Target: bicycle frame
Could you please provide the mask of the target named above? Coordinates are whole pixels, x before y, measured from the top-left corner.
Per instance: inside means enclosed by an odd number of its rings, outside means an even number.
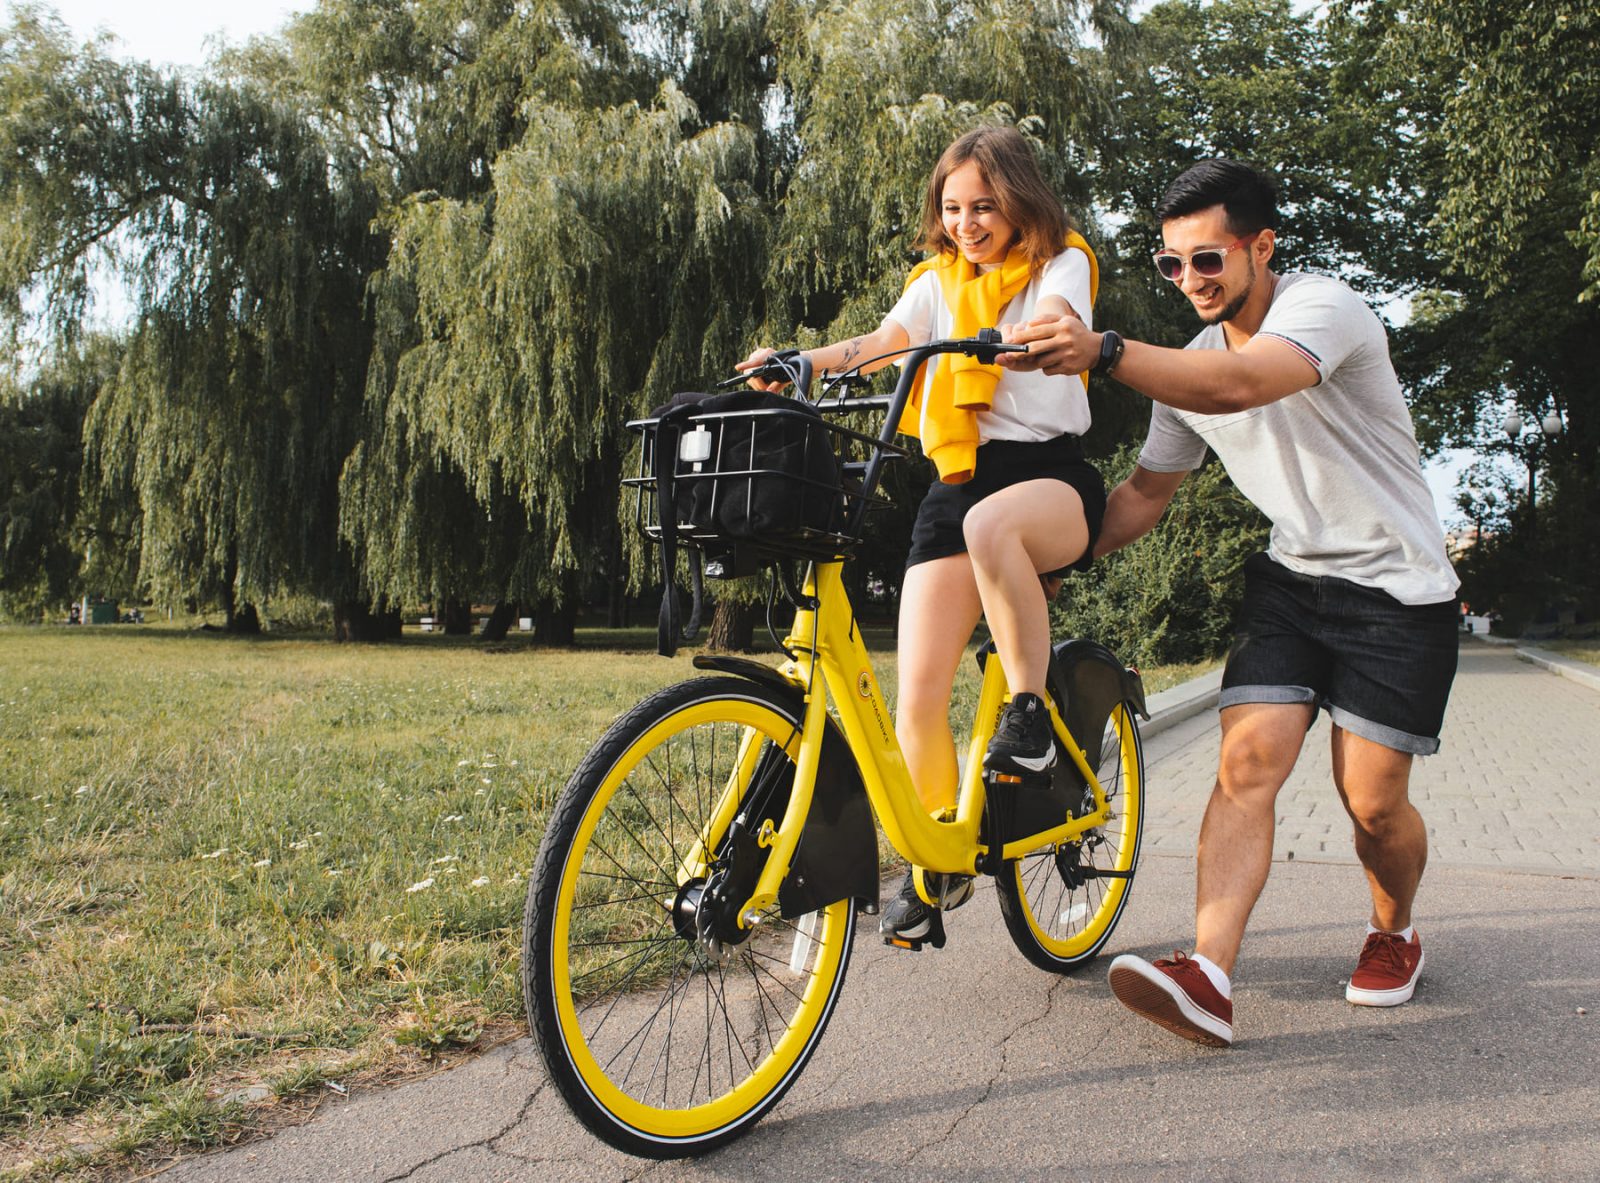
[[[975,874],[988,848],[978,840],[986,800],[981,761],[1008,690],[998,659],[987,662],[956,807],[937,817],[927,813],[916,792],[890,720],[890,715],[841,579],[842,562],[813,564],[803,589],[802,603],[784,645],[794,656],[779,671],[805,693],[804,719],[799,738],[794,784],[785,814],[775,830],[764,831],[759,840],[771,850],[751,898],[738,910],[742,921],[772,904],[788,871],[811,805],[831,700],[879,823],[897,851],[916,865],[932,871]],[[1055,736],[1094,793],[1095,811],[1002,846],[1001,857],[1009,860],[1048,845],[1066,842],[1110,819],[1105,793],[1078,740],[1070,734],[1053,701],[1049,705]],[[732,791],[729,808],[717,810],[718,818],[731,818]],[[715,848],[715,841],[705,841],[702,849]]]
[[[956,806],[935,818],[925,810],[913,785],[841,577],[843,560],[810,563],[796,616],[783,647],[793,656],[778,671],[803,694],[804,708],[793,786],[784,816],[775,828],[765,823],[756,841],[770,851],[752,896],[736,911],[740,928],[774,902],[789,870],[811,807],[832,702],[877,819],[895,849],[915,865],[936,872],[976,874],[981,863],[995,864],[979,837],[987,800],[981,762],[1009,689],[998,660],[987,661]],[[939,353],[963,351],[990,365],[997,354],[1023,348],[1002,343],[996,330],[982,330],[976,339],[934,342],[905,352],[901,375],[889,400],[848,400],[851,405],[888,407],[883,426],[865,470],[850,534],[857,534],[889,453],[915,377],[924,361]],[[1105,793],[1077,738],[1071,735],[1054,701],[1048,703],[1056,739],[1094,793],[1095,811],[1002,846],[1001,859],[1012,859],[1106,824],[1110,817]],[[691,862],[704,862],[706,852],[716,849],[734,818],[742,792],[737,768]],[[799,355],[794,372],[785,372],[803,394],[812,377],[809,359]],[[703,873],[703,867],[684,866],[679,873],[687,877]]]

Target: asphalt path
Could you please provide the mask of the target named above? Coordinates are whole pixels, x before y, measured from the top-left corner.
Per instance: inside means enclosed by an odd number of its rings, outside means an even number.
[[[769,1180],[1262,1179],[1594,1180],[1600,1172],[1600,790],[1594,779],[1600,735],[1600,693],[1476,642],[1466,644],[1442,754],[1420,763],[1414,782],[1432,837],[1432,857],[1416,907],[1428,964],[1413,1002],[1387,1011],[1347,1005],[1342,990],[1360,946],[1369,901],[1345,831],[1311,820],[1334,795],[1325,775],[1327,723],[1318,724],[1280,808],[1278,854],[1236,973],[1234,1048],[1197,1047],[1129,1014],[1108,993],[1102,962],[1069,979],[1036,971],[1010,946],[989,886],[949,919],[950,945],[916,954],[885,948],[864,922],[841,1003],[814,1059],[792,1091],[746,1139],[696,1161],[649,1162],[619,1154],[593,1139],[566,1113],[529,1041],[521,1039],[426,1080],[325,1105],[314,1120],[265,1140],[178,1164],[164,1179],[250,1181]],[[1167,729],[1147,744],[1152,831],[1127,910],[1108,951],[1163,956],[1192,936],[1193,835],[1215,760],[1215,714],[1208,711]]]

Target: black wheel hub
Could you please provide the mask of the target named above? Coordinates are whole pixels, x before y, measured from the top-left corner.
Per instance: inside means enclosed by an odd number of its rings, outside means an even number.
[[[680,938],[691,941],[697,940],[697,918],[707,883],[704,878],[697,877],[686,882],[678,891],[671,910],[675,932]]]

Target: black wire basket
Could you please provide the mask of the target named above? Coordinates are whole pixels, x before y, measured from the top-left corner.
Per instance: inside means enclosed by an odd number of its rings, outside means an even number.
[[[638,474],[622,483],[636,489],[636,518],[646,536],[661,542],[665,512],[679,542],[701,548],[709,558],[735,556],[736,563],[721,563],[723,575],[746,574],[773,560],[794,559],[821,561],[845,557],[859,541],[867,504],[886,504],[882,498],[863,496],[858,476],[865,465],[849,459],[851,451],[884,447],[879,440],[827,419],[810,403],[777,395],[741,392],[729,395],[681,395],[654,417],[630,422],[627,426],[642,433]]]

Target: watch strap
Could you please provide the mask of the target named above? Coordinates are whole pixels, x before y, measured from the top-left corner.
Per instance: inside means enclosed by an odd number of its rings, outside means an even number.
[[[1099,357],[1091,368],[1091,372],[1109,375],[1121,359],[1125,346],[1125,341],[1115,330],[1107,330],[1102,333],[1102,338]]]

